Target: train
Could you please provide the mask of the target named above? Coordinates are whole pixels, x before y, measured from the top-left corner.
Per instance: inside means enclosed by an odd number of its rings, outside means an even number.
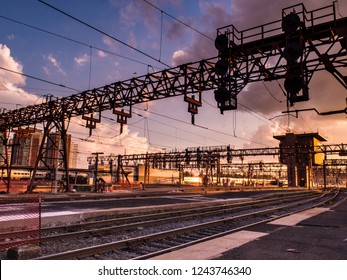
[[[288,185],[288,181],[286,180],[270,179],[254,179],[243,178],[225,177],[221,177],[221,181],[222,185],[227,186],[231,186],[231,187],[235,186],[254,185],[275,185],[284,186]],[[184,177],[184,182],[188,184],[202,184],[202,179],[198,177]],[[213,183],[216,183],[216,178],[214,178]]]
[[[32,171],[17,169],[11,171],[11,180],[15,180],[24,181],[30,180],[31,178]],[[88,182],[88,175],[86,174],[78,174],[76,179],[74,175],[69,175],[69,182],[72,183],[83,184],[87,184]],[[42,180],[42,181],[46,180],[48,181],[52,180],[52,174],[50,171],[46,171],[38,170],[35,175],[35,180]],[[7,170],[5,169],[1,169],[0,172],[0,180],[8,178],[7,177]],[[58,174],[58,178],[62,178],[62,174]]]
[[[9,178],[16,180],[29,180],[31,177],[31,172],[27,170],[12,170],[11,173],[11,177]],[[47,173],[50,173],[47,171],[37,171],[35,177],[36,180],[43,180],[47,178]],[[1,169],[0,172],[0,178],[7,178],[7,170],[5,169]]]

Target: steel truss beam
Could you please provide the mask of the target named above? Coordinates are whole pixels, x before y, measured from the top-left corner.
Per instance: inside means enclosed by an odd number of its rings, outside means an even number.
[[[227,33],[230,40],[230,63],[227,77],[216,76],[215,69],[216,58],[207,59],[198,62],[190,63],[118,82],[98,88],[44,103],[6,112],[0,113],[0,131],[10,128],[37,124],[52,119],[69,119],[76,116],[83,116],[87,121],[87,127],[92,130],[100,120],[101,111],[112,110],[117,116],[128,117],[121,113],[122,107],[131,110],[131,105],[177,96],[184,95],[184,100],[189,103],[188,109],[193,115],[197,113],[197,107],[201,107],[201,100],[194,96],[208,90],[217,89],[221,83],[227,83],[231,93],[237,95],[248,83],[253,82],[285,78],[287,67],[283,57],[286,37],[281,28],[281,20],[273,22],[245,30],[239,31],[232,25],[218,29],[218,33]],[[298,12],[305,24],[304,32],[297,35],[304,38],[305,44],[301,61],[310,79],[315,71],[326,70],[333,75],[346,87],[346,79],[336,69],[347,66],[346,50],[347,40],[347,18],[336,19],[335,4],[308,13],[302,4],[294,7],[302,7],[302,11]],[[328,10],[321,16],[316,16],[317,12]],[[125,121],[121,118],[120,123]]]
[[[301,96],[294,98],[290,101],[291,105],[295,102],[308,100],[308,85],[315,71],[326,70],[330,73],[347,89],[347,78],[340,73],[338,69],[347,65],[346,52],[346,43],[347,37],[346,18],[340,19],[336,18],[335,4],[308,12],[302,3],[282,10],[283,19],[241,31],[232,25],[226,26],[218,29],[218,33],[216,44],[221,60],[216,63],[221,66],[219,73],[222,77],[222,82],[217,93],[220,99],[226,98],[227,93],[231,95],[228,97],[236,102],[234,107],[219,101],[217,106],[222,110],[237,109],[237,96],[248,83],[262,80],[269,81],[288,77],[289,73],[298,72],[302,78],[304,83]],[[292,34],[284,33],[284,27],[283,20],[294,11],[299,21],[298,28]],[[227,40],[224,39],[224,43],[217,39],[226,35]],[[289,91],[286,98],[291,99]],[[298,43],[293,48],[293,42]],[[224,46],[226,40],[228,45]]]
[[[339,159],[331,159],[325,160],[325,165],[330,166],[345,166],[347,169],[347,159],[345,158],[341,158]]]
[[[109,161],[111,160],[116,161],[120,156],[123,166],[130,162],[142,163],[142,162],[147,161],[154,166],[156,165],[160,166],[171,163],[173,168],[184,165],[188,167],[192,164],[214,163],[219,159],[223,159],[231,163],[233,159],[239,158],[243,163],[244,157],[265,156],[279,156],[281,152],[288,154],[296,155],[297,153],[302,154],[310,154],[312,155],[322,153],[329,155],[330,154],[334,154],[343,155],[347,154],[347,144],[333,144],[329,145],[322,145],[314,147],[311,151],[302,152],[299,145],[295,150],[291,147],[272,147],[248,149],[233,149],[229,146],[207,147],[188,148],[183,151],[177,151],[161,153],[132,154],[117,156],[113,155],[105,156],[100,156],[98,160],[105,161]],[[88,161],[93,161],[94,157],[88,157]]]
[[[188,102],[193,102],[188,97],[217,87],[217,82],[214,73],[214,64],[213,59],[210,59],[184,65],[154,73],[147,74],[143,76],[129,79],[77,94],[37,105],[29,106],[0,114],[0,131],[8,127],[26,126],[47,121],[53,118],[62,119],[62,118],[69,119],[76,116],[82,116],[92,124],[100,122],[100,112],[113,109],[115,114],[121,115],[118,109],[140,103],[182,95],[188,98]],[[97,113],[97,117],[89,115]]]

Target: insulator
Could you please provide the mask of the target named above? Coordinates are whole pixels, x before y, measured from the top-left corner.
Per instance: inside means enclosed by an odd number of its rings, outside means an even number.
[[[299,28],[300,24],[300,18],[297,14],[293,13],[290,13],[282,19],[282,30],[286,33],[292,34],[293,33]]]
[[[215,65],[215,73],[218,75],[223,76],[227,73],[229,66],[229,64],[227,60],[223,59],[220,60],[219,59]]]
[[[215,40],[215,46],[217,50],[221,52],[225,52],[228,48],[229,42],[228,38],[226,34],[221,34],[217,36]]]

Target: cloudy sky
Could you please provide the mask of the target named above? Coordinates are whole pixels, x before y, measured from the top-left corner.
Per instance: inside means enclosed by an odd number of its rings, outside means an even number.
[[[97,31],[59,12],[37,0],[0,0],[0,68],[0,107],[9,110],[43,102],[47,95],[62,97],[122,80],[186,63],[214,57],[218,54],[213,45],[217,27],[233,24],[240,30],[263,24],[281,18],[281,9],[297,3],[291,0],[213,0],[110,0],[70,1],[45,0],[51,5],[101,31]],[[198,146],[214,146],[230,144],[236,148],[274,146],[278,144],[272,135],[285,133],[288,129],[298,133],[319,132],[328,138],[328,143],[347,143],[345,133],[347,125],[346,115],[342,114],[325,117],[319,116],[312,112],[301,113],[298,118],[286,116],[280,113],[286,109],[285,98],[281,89],[283,81],[251,83],[239,95],[239,110],[220,114],[211,91],[203,94],[203,104],[195,118],[195,126],[191,125],[186,103],[179,97],[134,106],[134,113],[121,135],[114,116],[109,112],[104,112],[102,121],[90,138],[84,122],[81,118],[72,119],[69,130],[79,147],[79,166],[87,166],[86,157],[95,152],[119,154],[181,149]],[[346,91],[328,72],[322,71],[315,74],[310,83],[310,101],[296,104],[295,108],[316,108],[319,112],[346,108]],[[331,4],[327,0],[304,0],[305,8],[310,10]],[[347,16],[347,0],[338,0],[338,17]]]

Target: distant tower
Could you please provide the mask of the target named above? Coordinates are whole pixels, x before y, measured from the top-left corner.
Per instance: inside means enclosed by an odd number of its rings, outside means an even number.
[[[39,130],[37,130],[37,131],[31,134],[30,135],[30,142],[29,159],[28,166],[33,167],[35,166],[36,159],[38,155],[40,144],[42,140],[43,135],[41,131]]]
[[[11,160],[13,166],[28,166],[29,161],[30,147],[30,138],[29,134],[15,133],[13,139],[12,145]]]
[[[280,141],[280,162],[287,165],[287,169],[288,187],[294,187],[298,186],[303,187],[310,187],[311,176],[312,172],[311,173],[312,166],[317,165],[321,165],[323,162],[323,154],[317,152],[317,147],[321,145],[321,142],[326,141],[326,139],[317,133],[308,133],[300,134],[288,133],[284,135],[274,136],[274,138]]]
[[[55,167],[58,162],[58,166],[63,166],[63,160],[61,151],[63,146],[61,138],[59,133],[52,133],[47,137],[46,146],[46,152],[45,152],[43,160],[44,160],[46,165],[51,167]],[[67,133],[66,137],[67,155],[67,160],[69,163],[69,159],[71,147],[71,135]]]
[[[71,143],[71,147],[69,155],[69,168],[76,168],[77,166],[78,149],[78,144],[77,144],[73,142]]]

